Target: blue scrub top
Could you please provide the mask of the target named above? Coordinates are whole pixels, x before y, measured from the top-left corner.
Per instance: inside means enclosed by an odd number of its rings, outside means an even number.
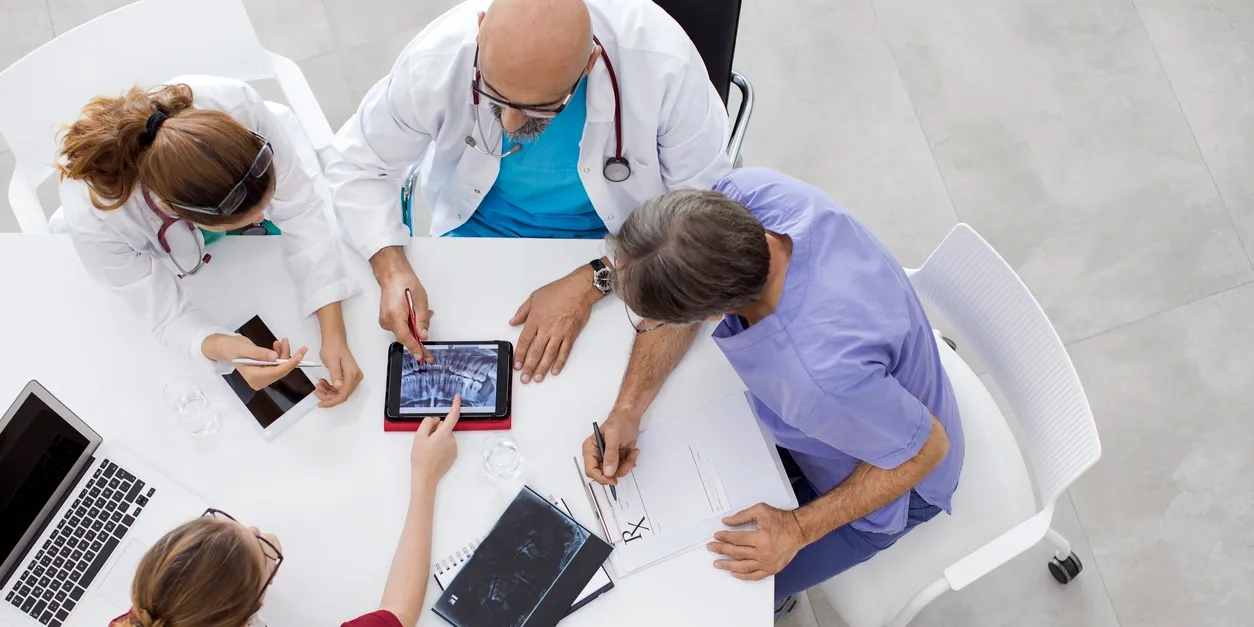
[[[454,237],[601,238],[608,234],[605,224],[595,211],[578,175],[579,146],[586,120],[586,77],[578,87],[566,108],[552,120],[546,129],[534,140],[521,142],[523,150],[500,160],[500,172],[494,184],[468,221],[446,235]],[[504,151],[515,143],[506,135]]]
[[[744,205],[766,229],[791,237],[793,249],[776,312],[746,329],[737,316],[727,316],[714,332],[714,339],[751,392],[757,415],[779,446],[789,449],[802,472],[818,492],[825,493],[846,480],[861,461],[888,470],[916,456],[930,434],[933,414],[948,432],[949,450],[943,461],[913,488],[924,500],[949,512],[966,450],[957,403],[941,362],[931,325],[902,267],[866,227],[816,188],[779,173],[759,168],[733,170],[715,185],[715,190]],[[891,534],[903,531],[908,519],[910,491],[851,525],[862,531]]]

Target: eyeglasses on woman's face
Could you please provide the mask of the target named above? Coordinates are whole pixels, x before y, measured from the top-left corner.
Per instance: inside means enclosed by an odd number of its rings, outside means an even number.
[[[284,558],[279,548],[271,541],[255,530],[250,530],[259,543],[261,551],[270,570],[269,575],[261,589],[258,599],[259,601],[273,581]],[[242,526],[237,520],[227,513],[217,509],[209,508],[204,512],[203,516],[225,521],[229,521]]]

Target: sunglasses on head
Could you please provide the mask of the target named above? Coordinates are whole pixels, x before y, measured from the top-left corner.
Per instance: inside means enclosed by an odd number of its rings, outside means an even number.
[[[283,561],[283,556],[277,547],[269,540],[259,534],[254,534],[260,545],[264,555],[269,562],[274,562],[274,565],[265,583],[262,588],[258,598],[259,601],[273,581]],[[202,517],[209,517],[221,520],[228,520],[240,525],[241,523],[230,515],[218,509],[209,508],[202,515]]]
[[[241,179],[215,208],[196,207],[176,203],[166,200],[170,204],[180,209],[199,214],[229,216],[238,211],[247,195],[246,184],[248,180],[259,178],[265,174],[273,165],[273,148],[266,138],[254,132],[253,136],[261,142],[262,146],[249,169]]]

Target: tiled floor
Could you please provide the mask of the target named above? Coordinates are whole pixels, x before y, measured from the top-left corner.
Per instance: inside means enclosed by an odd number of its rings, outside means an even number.
[[[1254,423],[1248,417],[1254,398],[1254,267],[1254,3],[1249,0],[965,0],[929,4],[903,0],[745,0],[736,66],[757,86],[758,104],[745,150],[748,163],[775,167],[822,186],[876,229],[906,264],[918,264],[958,219],[970,223],[1004,254],[1043,303],[1073,354],[1103,435],[1105,459],[1072,489],[1056,523],[1086,560],[1086,573],[1070,587],[1057,586],[1045,572],[1046,548],[1017,559],[994,576],[932,605],[915,622],[919,626],[1068,626],[1248,625],[1254,607]],[[410,38],[451,0],[245,0],[263,43],[298,61],[337,127]],[[0,68],[52,37],[128,0],[0,0]],[[841,626],[817,592],[789,620],[790,626]],[[6,181],[13,161],[0,142],[0,180]],[[0,198],[0,230],[14,229],[5,201]]]

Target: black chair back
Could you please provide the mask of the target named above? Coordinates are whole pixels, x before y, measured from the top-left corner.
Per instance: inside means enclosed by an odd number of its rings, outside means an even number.
[[[728,98],[741,4],[741,0],[653,0],[662,8],[685,30],[702,57],[711,80],[725,104]]]

